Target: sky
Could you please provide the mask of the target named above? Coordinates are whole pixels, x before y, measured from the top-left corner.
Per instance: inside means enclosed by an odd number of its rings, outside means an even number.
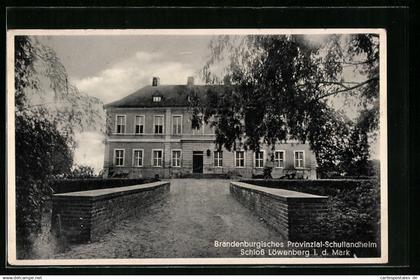
[[[196,83],[200,84],[199,73],[210,53],[209,44],[213,36],[208,35],[79,35],[53,35],[36,37],[41,43],[54,49],[58,57],[66,69],[70,83],[74,85],[82,92],[100,98],[104,104],[109,103],[124,97],[147,85],[151,84],[152,76],[160,77],[161,84],[186,84],[188,76],[194,76]],[[97,172],[103,168],[104,153],[103,136],[99,133],[87,132],[77,136],[79,145],[75,152],[75,163],[93,166]],[[306,36],[309,41],[317,44],[321,44],[326,35]]]
[[[152,35],[131,36],[117,35],[98,36],[92,35],[87,36],[58,35],[54,36],[36,36],[37,40],[44,45],[48,46],[55,50],[57,56],[66,69],[70,82],[82,92],[99,98],[105,104],[118,100],[143,87],[151,84],[152,77],[156,76],[160,77],[161,84],[186,84],[188,76],[194,76],[196,83],[200,83],[198,72],[204,64],[209,51],[208,46],[212,36],[204,36],[178,35],[174,36]],[[74,164],[93,166],[98,173],[103,167],[104,157],[104,135],[90,131],[76,135],[77,147],[74,154]]]
[[[119,99],[151,83],[151,78],[158,75],[162,84],[185,84],[188,76],[195,76],[195,80],[199,83],[198,72],[204,64],[208,52],[208,44],[213,36],[161,36],[146,35],[138,36],[91,36],[49,36],[37,37],[41,43],[53,48],[68,72],[69,80],[81,91],[99,98],[106,104]]]

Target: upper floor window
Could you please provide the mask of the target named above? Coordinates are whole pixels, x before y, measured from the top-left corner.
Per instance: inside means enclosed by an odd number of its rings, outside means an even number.
[[[264,164],[264,152],[262,151],[260,151],[255,153],[255,167],[258,168],[263,168]]]
[[[114,162],[115,166],[124,166],[124,151],[125,153],[124,149],[115,149],[114,154]]]
[[[235,167],[244,167],[245,165],[245,152],[243,151],[236,151],[235,154]]]
[[[174,135],[177,135],[182,134],[182,116],[173,116],[172,121],[173,126],[172,131]]]
[[[163,165],[163,150],[153,150],[152,152],[152,156],[153,166],[156,167],[162,167]]]
[[[175,167],[181,167],[181,150],[173,150],[172,153],[172,166]]]
[[[161,116],[154,116],[154,133],[157,134],[163,134],[163,124],[164,120],[163,118],[165,117]]]
[[[294,151],[294,164],[295,168],[303,168],[304,166],[304,151]]]
[[[144,153],[142,149],[134,149],[133,152],[133,166],[138,167],[144,166],[143,165],[143,157],[144,159],[143,153]]]
[[[117,115],[116,118],[116,133],[120,134],[124,134],[125,133],[126,117],[125,115]]]
[[[223,151],[214,151],[214,166],[217,167],[223,167]]]
[[[136,116],[135,119],[135,134],[143,134],[144,132],[144,116]]]
[[[285,166],[284,161],[285,163],[285,152],[283,151],[275,151],[274,157],[275,165],[276,168],[284,168]]]
[[[153,96],[153,102],[159,102],[163,99],[162,98],[161,96]]]

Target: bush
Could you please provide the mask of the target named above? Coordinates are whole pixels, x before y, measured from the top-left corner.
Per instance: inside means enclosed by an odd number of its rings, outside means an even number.
[[[96,177],[95,174],[94,168],[86,165],[75,165],[67,176],[68,179],[83,179],[92,178]]]
[[[16,226],[17,250],[18,258],[25,257],[31,255],[34,236],[40,232],[42,216],[43,212],[48,210],[46,204],[51,195],[50,180],[56,175],[68,172],[72,164],[72,153],[67,144],[68,140],[65,136],[61,135],[54,125],[47,120],[25,115],[17,115],[15,121],[15,144],[16,151],[15,155],[16,165]]]
[[[66,179],[54,180],[52,183],[52,188],[55,193],[61,193],[81,191],[85,191],[99,189],[120,187],[133,185],[142,184],[159,181],[155,179],[145,179],[141,178],[137,179],[122,179],[116,178],[104,179]]]
[[[241,180],[243,182],[266,187],[279,188],[319,195],[328,196],[329,215],[327,215],[320,220],[318,224],[319,227],[330,233],[325,239],[336,241],[366,241],[377,242],[379,248],[380,242],[380,194],[379,181],[375,179],[363,180],[349,179],[347,180]],[[356,250],[357,256],[370,255],[379,253],[378,249],[369,250],[365,249]]]

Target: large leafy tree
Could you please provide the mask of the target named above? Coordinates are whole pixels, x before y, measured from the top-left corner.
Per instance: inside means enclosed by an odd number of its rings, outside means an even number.
[[[216,127],[216,143],[230,149],[239,144],[246,149],[257,151],[262,143],[270,145],[291,139],[296,139],[309,142],[316,155],[321,169],[339,169],[343,160],[343,151],[358,153],[358,149],[349,149],[348,145],[353,145],[355,140],[363,138],[371,131],[375,131],[378,125],[379,91],[379,48],[377,35],[372,34],[341,36],[333,35],[326,37],[323,43],[313,43],[304,36],[296,35],[256,35],[242,37],[228,36],[221,36],[210,43],[210,56],[202,70],[203,77],[206,83],[226,85],[222,92],[209,89],[205,101],[198,98],[190,98],[193,109],[193,126],[199,126],[205,121]],[[346,118],[343,113],[334,109],[333,102],[337,96],[358,101],[357,106],[360,116],[356,121]],[[346,76],[349,66],[359,77],[355,80],[348,80]]]
[[[45,203],[51,195],[50,181],[58,176],[69,173],[73,162],[73,150],[75,146],[74,136],[75,132],[100,126],[103,112],[102,103],[98,100],[80,92],[68,82],[67,72],[55,53],[52,49],[41,44],[34,38],[18,35],[15,39],[15,141],[16,183],[16,211],[17,249],[18,257],[28,257],[32,252],[34,239],[41,229],[41,221]]]
[[[55,124],[62,134],[66,134],[71,140],[75,133],[87,130],[104,130],[104,118],[103,103],[97,98],[88,95],[80,91],[73,85],[69,82],[67,71],[53,49],[40,43],[35,37],[21,36],[15,36],[15,111],[17,115],[25,113],[37,117],[45,117]]]

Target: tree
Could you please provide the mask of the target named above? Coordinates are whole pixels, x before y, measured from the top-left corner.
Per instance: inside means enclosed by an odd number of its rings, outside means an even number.
[[[51,195],[50,181],[58,176],[69,173],[73,162],[73,151],[75,144],[73,136],[76,131],[82,131],[99,125],[102,129],[103,109],[100,100],[79,92],[76,88],[69,83],[66,70],[52,49],[41,44],[33,37],[15,36],[15,133],[16,189],[16,224],[18,244],[18,257],[25,257],[25,253],[30,255],[34,236],[41,230],[41,216]]]
[[[345,140],[355,122],[342,117],[331,107],[331,98],[341,95],[360,99],[359,106],[363,108],[357,131],[363,134],[376,129],[378,124],[378,74],[379,48],[376,35],[366,34],[352,36],[340,36],[334,35],[327,37],[324,44],[312,44],[302,35],[224,36],[220,36],[210,44],[211,55],[202,70],[202,75],[206,83],[226,85],[221,93],[209,89],[204,100],[191,95],[190,104],[193,109],[193,126],[198,127],[203,121],[215,126],[217,144],[230,150],[240,144],[246,149],[257,151],[262,143],[273,145],[291,138],[309,142],[323,168],[339,167],[337,162],[343,157],[339,154],[349,142]],[[345,80],[344,69],[350,66],[365,79],[356,81]]]
[[[97,98],[93,97],[81,92],[69,82],[66,70],[53,49],[41,44],[35,37],[21,36],[15,36],[15,110],[16,114],[24,113],[47,118],[56,125],[60,132],[67,135],[71,142],[75,133],[86,130],[97,130],[104,131],[104,126],[105,114],[103,108],[103,103]]]
[[[68,145],[68,141],[67,137],[62,135],[53,124],[46,119],[36,117],[22,114],[15,117],[15,141],[16,145],[15,149],[16,175],[16,231],[18,240],[17,247],[18,257],[22,257],[31,253],[33,237],[41,231],[41,222],[45,204],[51,196],[50,180],[58,175],[69,172],[73,162],[72,151]]]

